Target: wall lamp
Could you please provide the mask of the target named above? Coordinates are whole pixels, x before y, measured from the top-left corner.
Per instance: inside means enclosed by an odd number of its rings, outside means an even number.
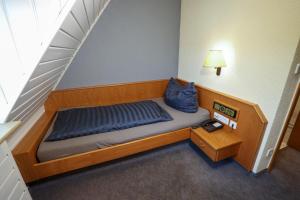
[[[214,67],[216,70],[216,75],[219,76],[220,76],[221,72],[221,68],[226,67],[225,59],[224,58],[223,51],[221,50],[209,50],[209,51],[206,57],[203,67],[210,68]]]

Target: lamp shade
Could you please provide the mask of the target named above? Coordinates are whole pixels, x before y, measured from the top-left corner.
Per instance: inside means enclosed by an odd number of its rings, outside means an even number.
[[[226,65],[224,57],[223,52],[222,50],[209,50],[209,51],[204,63],[204,67],[214,67],[216,68],[225,67]]]

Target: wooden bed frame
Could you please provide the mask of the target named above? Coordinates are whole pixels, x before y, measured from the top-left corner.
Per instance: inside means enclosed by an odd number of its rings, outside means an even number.
[[[111,85],[54,91],[49,96],[44,105],[45,112],[28,133],[16,147],[13,151],[13,154],[23,177],[26,183],[35,181],[40,179],[105,162],[124,157],[156,148],[181,141],[190,139],[191,128],[187,128],[125,143],[105,148],[78,154],[44,162],[38,162],[36,155],[39,144],[46,133],[57,110],[64,108],[84,106],[110,105],[120,103],[131,102],[162,97],[167,86],[168,80],[156,80],[152,81]],[[238,109],[239,113],[238,119],[234,119],[238,122],[238,128],[232,131],[239,135],[243,141],[238,154],[234,159],[248,171],[252,170],[261,141],[267,122],[258,105],[203,87],[196,85],[199,95],[199,106],[208,109],[212,114],[214,111],[212,106],[214,101],[219,101]],[[179,80],[183,85],[187,82]],[[230,130],[229,126],[224,128]]]

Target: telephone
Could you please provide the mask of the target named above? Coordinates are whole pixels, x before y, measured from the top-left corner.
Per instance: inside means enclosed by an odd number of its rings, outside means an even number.
[[[213,119],[209,119],[207,120],[206,120],[196,126],[195,126],[191,128],[196,128],[201,127],[205,129],[206,131],[211,132],[215,131],[222,128],[223,126],[224,125],[217,120]]]

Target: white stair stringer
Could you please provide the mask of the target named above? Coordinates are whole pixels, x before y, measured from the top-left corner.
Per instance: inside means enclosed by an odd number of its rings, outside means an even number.
[[[30,77],[8,115],[5,121],[19,120],[24,121],[30,117],[35,111],[43,105],[49,94],[57,85],[72,62],[80,48],[104,11],[110,2],[110,0],[76,0],[73,6],[65,18],[61,26],[56,32],[50,43],[45,51],[38,64],[33,71]]]

